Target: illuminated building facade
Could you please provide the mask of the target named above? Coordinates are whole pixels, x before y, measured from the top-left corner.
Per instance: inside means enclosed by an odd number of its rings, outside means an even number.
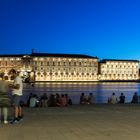
[[[28,76],[30,76],[28,75],[33,73],[31,73],[32,71],[32,60],[31,56],[27,55],[0,55],[0,73],[4,73],[4,75],[6,79],[7,80],[11,80],[11,77],[9,76],[9,72],[12,68],[13,69],[17,70],[20,74],[22,76],[26,78]]]
[[[85,55],[63,54],[47,54],[37,53],[33,53],[32,55],[33,63],[32,68],[33,66],[33,70],[35,73],[36,81],[97,81],[98,79],[98,58]]]
[[[11,79],[8,75],[8,73],[11,69],[15,69],[20,72],[20,75],[25,78],[30,77],[30,82],[35,81],[97,81],[98,79],[98,58],[85,55],[65,54],[57,54],[39,53],[33,53],[30,55],[1,55],[0,58],[0,72],[4,72],[6,77],[6,79],[10,80]]]
[[[135,60],[117,60],[105,59],[100,62],[99,75],[99,80],[139,80],[139,61]]]
[[[20,74],[23,78],[24,80],[26,79],[28,83],[29,82],[40,81],[87,81],[118,80],[139,80],[139,61],[135,60],[111,60],[107,59],[100,62],[98,62],[98,58],[86,55],[66,54],[58,54],[40,53],[36,53],[32,52],[32,54],[28,55],[0,55],[0,73],[4,73],[5,77],[7,80],[11,80],[11,78],[8,74],[8,72],[12,69],[16,69]]]

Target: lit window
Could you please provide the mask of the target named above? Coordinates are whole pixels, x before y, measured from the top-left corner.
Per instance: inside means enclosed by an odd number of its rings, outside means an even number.
[[[41,62],[41,66],[43,66],[43,62]]]

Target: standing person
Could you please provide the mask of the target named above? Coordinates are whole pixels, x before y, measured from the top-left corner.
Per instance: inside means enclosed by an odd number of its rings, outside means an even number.
[[[12,91],[14,102],[15,109],[14,114],[14,119],[10,122],[12,123],[16,123],[23,119],[22,109],[20,105],[21,97],[23,93],[22,94],[23,86],[23,85],[21,77],[20,77],[18,72],[16,70],[12,69],[10,72],[11,76],[13,76],[14,80],[13,84],[8,85],[12,88]]]
[[[2,121],[2,115],[4,118],[4,124],[7,124],[8,122],[8,107],[10,107],[10,101],[8,95],[8,85],[5,80],[4,78],[4,74],[0,74],[0,121]]]

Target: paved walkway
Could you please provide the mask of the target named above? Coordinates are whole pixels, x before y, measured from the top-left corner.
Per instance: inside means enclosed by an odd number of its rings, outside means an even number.
[[[13,125],[9,124],[5,125],[0,123],[0,139],[3,140],[140,140],[140,105],[100,105],[86,106],[74,105],[74,106],[62,108],[57,107],[51,108],[24,108],[25,117],[23,122]]]

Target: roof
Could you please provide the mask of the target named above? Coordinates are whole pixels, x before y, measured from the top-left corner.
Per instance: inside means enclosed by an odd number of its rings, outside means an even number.
[[[99,59],[97,57],[87,56],[89,55],[75,54],[62,54],[48,53],[32,53],[31,56],[40,57],[62,57],[75,58],[90,58]]]
[[[122,62],[138,62],[139,64],[139,61],[137,60],[128,60],[116,59],[102,59],[104,60],[100,61],[100,63],[105,63],[109,61],[110,61],[119,62],[117,61]]]
[[[22,57],[28,54],[0,54],[0,57]]]

